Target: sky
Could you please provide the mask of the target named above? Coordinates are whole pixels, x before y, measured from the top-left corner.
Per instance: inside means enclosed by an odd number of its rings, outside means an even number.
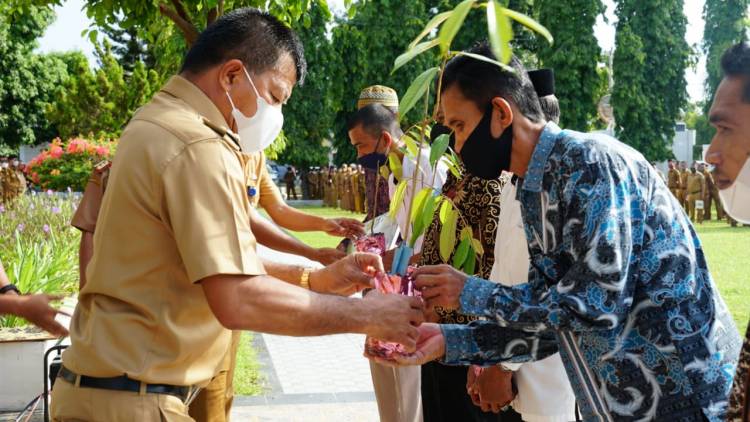
[[[89,59],[91,63],[95,62],[94,49],[87,37],[81,36],[81,32],[88,28],[91,23],[83,10],[84,0],[66,0],[63,5],[55,8],[57,19],[47,30],[40,40],[39,50],[43,52],[77,50],[81,50]],[[702,11],[705,0],[686,0],[684,11],[688,20],[688,27],[686,33],[686,39],[689,45],[696,46],[701,42],[704,24],[702,17]],[[595,34],[599,42],[600,47],[605,51],[611,51],[614,47],[616,17],[614,13],[614,0],[603,0],[608,10],[605,14],[607,21],[600,17],[595,28]],[[705,66],[705,57],[701,54],[699,62],[695,68],[688,68],[686,72],[687,90],[691,101],[698,101],[702,99],[704,94],[703,84],[706,77]],[[329,4],[334,11],[343,9],[343,0],[329,0]]]

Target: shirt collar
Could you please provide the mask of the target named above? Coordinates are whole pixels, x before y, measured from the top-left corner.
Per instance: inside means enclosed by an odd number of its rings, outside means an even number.
[[[231,130],[227,126],[226,120],[216,106],[200,88],[190,81],[179,75],[175,75],[170,78],[166,85],[161,88],[166,93],[182,100],[199,114],[212,123],[227,130],[231,134]]]
[[[542,188],[542,181],[547,161],[562,131],[559,126],[553,122],[548,122],[545,126],[536,145],[529,163],[526,175],[523,179],[522,188],[523,190],[535,192],[541,192]]]

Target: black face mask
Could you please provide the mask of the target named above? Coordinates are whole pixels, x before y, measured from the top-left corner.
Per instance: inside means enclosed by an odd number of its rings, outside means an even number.
[[[466,140],[460,152],[461,158],[468,172],[483,179],[491,180],[499,177],[503,171],[509,171],[511,157],[513,134],[512,125],[508,126],[498,138],[493,138],[491,132],[492,107],[488,108],[482,119]]]
[[[357,163],[366,169],[376,170],[386,163],[387,159],[387,155],[382,153],[376,152],[380,142],[379,138],[375,146],[375,150],[371,153],[363,155],[357,159]]]

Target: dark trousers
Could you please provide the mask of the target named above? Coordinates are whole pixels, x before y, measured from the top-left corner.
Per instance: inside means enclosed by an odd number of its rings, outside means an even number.
[[[512,409],[496,414],[489,412],[483,412],[480,407],[474,405],[466,390],[467,367],[446,366],[435,362],[431,362],[422,366],[421,373],[421,388],[424,422],[522,422],[521,416]]]
[[[295,199],[296,201],[297,197],[296,188],[294,182],[289,183],[289,182],[286,183],[287,199]]]

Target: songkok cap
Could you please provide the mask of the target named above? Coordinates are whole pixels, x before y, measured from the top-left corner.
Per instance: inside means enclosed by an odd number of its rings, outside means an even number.
[[[527,72],[532,83],[539,98],[555,94],[555,84],[554,71],[551,69],[540,69]]]
[[[380,104],[387,107],[398,107],[399,103],[398,96],[395,90],[385,86],[379,85],[375,85],[366,88],[361,91],[357,104],[357,110],[371,104]]]

